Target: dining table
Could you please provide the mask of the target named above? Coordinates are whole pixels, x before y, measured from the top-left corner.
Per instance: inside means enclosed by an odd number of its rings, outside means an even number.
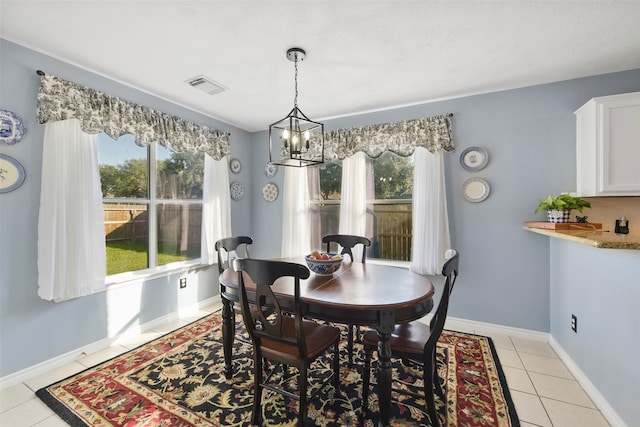
[[[374,263],[349,262],[345,260],[334,274],[326,276],[311,273],[309,278],[300,281],[300,299],[304,316],[324,321],[375,328],[379,335],[377,381],[380,417],[379,426],[390,426],[391,391],[392,377],[390,338],[396,324],[412,321],[423,317],[433,309],[434,286],[428,278],[404,268]],[[232,379],[232,353],[234,338],[234,303],[239,302],[238,273],[231,267],[222,272],[219,277],[220,293],[222,302],[224,362],[226,379]],[[293,305],[294,278],[289,277],[281,277],[271,287],[278,296],[290,297]],[[273,259],[306,265],[304,257]],[[252,285],[249,280],[247,287],[249,301],[253,296],[251,292]]]

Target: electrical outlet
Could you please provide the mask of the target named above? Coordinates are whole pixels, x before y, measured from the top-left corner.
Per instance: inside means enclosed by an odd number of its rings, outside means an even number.
[[[577,333],[577,319],[576,315],[572,314],[571,317],[571,330],[576,333]]]
[[[187,279],[185,278],[181,278],[180,277],[179,284],[180,289],[186,288],[187,284]]]

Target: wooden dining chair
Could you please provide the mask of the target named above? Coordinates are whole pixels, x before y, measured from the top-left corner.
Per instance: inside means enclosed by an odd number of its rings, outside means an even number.
[[[260,426],[262,390],[266,389],[277,392],[299,401],[298,426],[305,426],[307,403],[324,387],[320,387],[307,397],[309,367],[313,361],[333,346],[333,373],[324,380],[323,384],[332,379],[336,393],[339,393],[339,348],[340,330],[335,327],[304,319],[300,298],[300,279],[307,279],[311,274],[305,265],[278,261],[251,259],[235,259],[234,268],[238,271],[239,297],[245,325],[253,342],[254,374],[254,400],[252,416],[252,423]],[[271,381],[271,374],[275,372],[277,365],[263,379],[263,358],[272,362],[297,368],[299,373],[297,394],[285,388],[286,381],[279,385]],[[285,299],[273,292],[272,285],[277,279],[286,278],[293,278],[294,290],[294,300]],[[247,292],[247,280],[255,285],[255,299],[253,303],[258,310],[251,310],[248,296],[253,290]]]
[[[392,333],[390,341],[392,357],[399,358],[404,360],[417,362],[422,365],[424,388],[424,396],[427,402],[427,407],[432,426],[438,427],[439,423],[434,398],[434,386],[439,395],[444,396],[443,390],[437,375],[436,358],[436,346],[442,332],[446,318],[450,296],[458,274],[459,255],[456,251],[450,250],[442,269],[442,275],[446,278],[441,298],[435,313],[428,325],[419,321],[415,321],[397,325]],[[365,362],[363,378],[363,391],[362,395],[363,409],[366,409],[370,382],[370,369],[372,353],[378,349],[378,332],[371,330],[364,333],[363,340],[365,351]],[[395,390],[404,393],[420,396],[407,390]]]
[[[357,245],[363,245],[362,250],[362,256],[360,262],[365,263],[366,261],[366,250],[371,244],[370,239],[362,236],[342,234],[336,234],[332,235],[324,235],[321,242],[326,243],[326,253],[330,252],[331,243],[336,243],[342,247],[341,255],[349,254],[351,262],[358,262],[354,259],[353,250]],[[359,327],[354,327],[354,325],[348,325],[348,358],[350,368],[353,364],[353,357],[354,335],[359,336]]]
[[[215,250],[217,251],[218,269],[220,275],[226,269],[232,266],[232,260],[238,257],[249,258],[249,245],[253,244],[253,239],[248,236],[235,236],[219,239],[215,244]],[[241,315],[241,308],[232,303],[234,312]],[[233,323],[232,330],[235,330],[236,326],[236,321],[235,316],[231,316],[231,320]]]
[[[249,249],[249,245],[253,244],[253,239],[248,236],[236,236],[234,237],[222,238],[215,243],[215,250],[217,251],[218,267],[220,275],[227,268],[231,267],[231,261],[238,256],[238,252],[241,248],[243,253],[243,258],[250,258]]]
[[[321,242],[326,243],[326,253],[330,252],[331,243],[336,243],[342,247],[341,255],[349,254],[351,262],[359,262],[366,263],[366,250],[371,244],[370,239],[362,236],[342,234],[336,234],[332,235],[324,235]],[[355,261],[353,253],[353,248],[362,243],[363,247],[362,256],[360,261]]]

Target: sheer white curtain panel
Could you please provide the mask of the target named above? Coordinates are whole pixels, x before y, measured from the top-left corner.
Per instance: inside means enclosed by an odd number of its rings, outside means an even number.
[[[217,258],[215,248],[215,242],[219,239],[232,236],[231,217],[230,187],[229,180],[229,162],[226,156],[219,160],[215,160],[205,153],[204,168],[203,199],[202,230],[201,251],[202,262],[210,265],[217,262]]]
[[[283,216],[282,237],[281,256],[286,257],[301,256],[310,253],[309,194],[307,168],[285,167],[284,185],[283,194]]]
[[[367,200],[367,189],[368,175],[367,156],[362,152],[358,152],[342,161],[342,177],[341,198],[339,222],[339,233],[362,236],[366,236]],[[362,257],[362,249],[361,245],[357,245],[353,251],[354,258],[359,261]]]
[[[442,151],[434,154],[421,147],[415,149],[413,201],[413,218],[412,251],[410,270],[420,274],[436,275],[440,273],[441,267],[444,261],[444,255],[451,245],[449,228],[444,171],[444,160]]]
[[[44,138],[39,218],[38,225],[38,294],[40,298],[57,302],[95,293],[105,288],[106,252],[101,187],[100,183],[97,135],[90,135],[83,132],[77,119],[46,123]]]

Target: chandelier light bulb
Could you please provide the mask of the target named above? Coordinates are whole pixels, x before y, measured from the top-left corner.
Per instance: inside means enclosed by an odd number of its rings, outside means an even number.
[[[307,142],[308,142],[310,138],[310,134],[309,130],[306,130],[304,133],[304,137]]]
[[[289,136],[289,132],[288,129],[284,129],[283,133],[282,134],[282,138],[286,140],[288,140]]]

